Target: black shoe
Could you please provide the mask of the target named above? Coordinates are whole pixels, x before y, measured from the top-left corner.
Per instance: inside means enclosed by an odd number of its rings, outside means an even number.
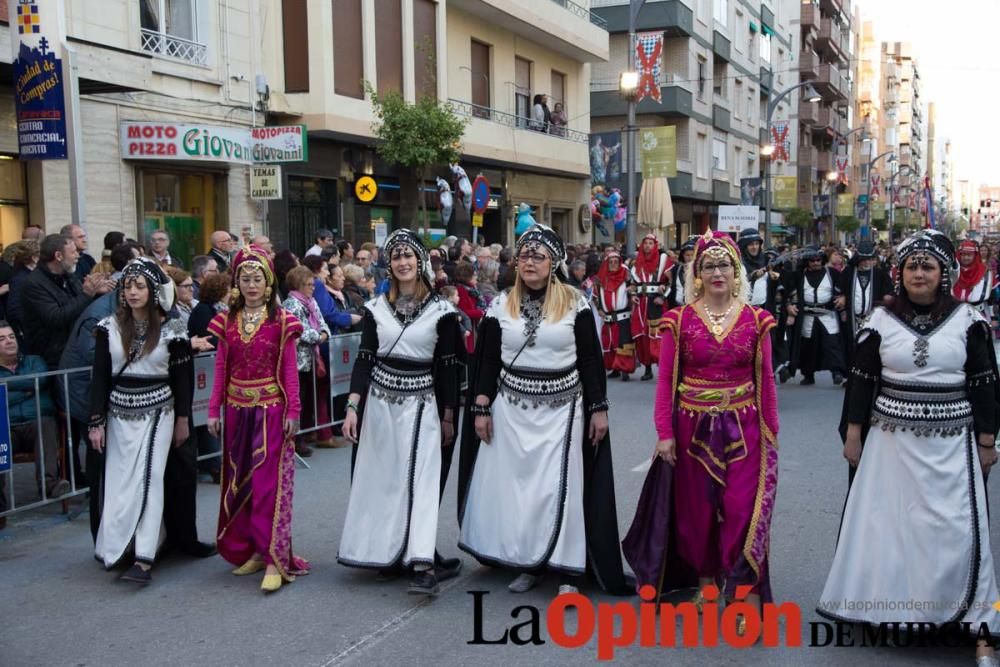
[[[143,585],[150,584],[152,579],[150,570],[145,570],[136,563],[131,566],[125,573],[121,575],[120,580],[127,581]]]
[[[393,566],[391,567],[385,568],[378,570],[375,577],[375,581],[380,582],[389,582],[397,579],[403,574],[403,570],[398,566]]]
[[[312,448],[305,444],[297,444],[295,447],[296,454],[303,458],[307,458],[312,456],[313,452]]]
[[[647,381],[653,379],[653,374],[651,366],[647,366],[645,371],[641,378],[640,377],[641,381]]]
[[[617,378],[621,376],[621,373],[618,371],[612,371],[606,376],[610,379],[614,379]]]
[[[791,374],[788,369],[784,367],[779,370],[778,377],[781,384],[785,383],[791,378]]]
[[[199,541],[194,542],[180,546],[178,550],[182,553],[197,558],[205,558],[213,556],[217,554],[217,550],[216,545]]]
[[[429,570],[415,571],[412,577],[407,591],[409,594],[434,596],[438,594],[439,590],[438,580],[433,569]]]
[[[800,385],[815,385],[815,380],[812,374],[804,377],[802,381],[800,381]]]
[[[833,372],[833,382],[835,386],[840,386],[845,382],[845,378],[842,374],[838,372]]]
[[[621,378],[622,382],[627,382],[631,379],[630,374],[628,374],[624,372],[621,373]]]
[[[462,568],[462,561],[458,558],[443,558],[439,554],[435,554],[435,572],[438,582],[443,582],[458,576]]]

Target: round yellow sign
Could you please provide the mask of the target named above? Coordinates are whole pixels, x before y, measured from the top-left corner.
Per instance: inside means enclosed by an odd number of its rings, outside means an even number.
[[[355,182],[355,192],[357,199],[366,203],[372,201],[376,197],[378,189],[376,182],[371,176],[363,176]]]

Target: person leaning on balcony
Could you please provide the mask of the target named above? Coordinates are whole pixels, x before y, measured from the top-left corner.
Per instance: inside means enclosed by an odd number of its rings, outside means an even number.
[[[59,441],[57,426],[54,416],[55,409],[49,391],[50,377],[43,377],[38,380],[36,401],[36,388],[34,379],[7,382],[7,404],[10,422],[11,447],[14,453],[37,452],[40,427],[44,465],[44,475],[47,497],[52,498],[62,496],[70,491],[70,482],[59,478],[57,452]],[[46,362],[39,356],[21,354],[13,328],[6,321],[0,320],[0,381],[15,376],[48,372]],[[7,510],[8,497],[4,485],[7,475],[0,475],[0,512]],[[41,472],[39,459],[36,455],[36,481],[41,488]],[[4,528],[5,520],[1,520],[0,529]]]
[[[543,132],[548,132],[550,127],[552,116],[547,104],[548,100],[547,95],[541,94],[536,94],[533,99],[533,105],[531,127],[532,129]]]
[[[565,137],[567,133],[566,128],[568,124],[568,120],[562,103],[556,102],[554,106],[551,116],[550,132],[554,135],[558,136]]]

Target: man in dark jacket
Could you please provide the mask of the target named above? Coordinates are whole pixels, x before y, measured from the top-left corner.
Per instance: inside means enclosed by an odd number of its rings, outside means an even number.
[[[96,259],[86,253],[88,246],[88,238],[86,230],[79,225],[73,224],[66,224],[60,230],[60,235],[71,237],[78,252],[78,258],[74,273],[81,282],[90,274],[96,264]]]
[[[48,366],[53,368],[57,367],[74,322],[95,297],[110,292],[114,287],[114,282],[102,275],[89,275],[81,282],[75,275],[79,252],[72,238],[56,234],[46,237],[41,244],[38,267],[26,280],[23,289],[23,328],[26,353],[42,356]]]

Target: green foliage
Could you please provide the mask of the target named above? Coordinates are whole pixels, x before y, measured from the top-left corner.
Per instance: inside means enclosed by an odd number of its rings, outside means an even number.
[[[838,216],[836,219],[836,226],[837,230],[850,233],[855,232],[861,227],[861,221],[854,216]]]
[[[414,104],[407,103],[399,93],[391,92],[380,96],[367,81],[364,88],[371,97],[376,119],[371,129],[379,142],[375,150],[386,162],[420,172],[429,167],[458,162],[461,156],[461,141],[467,122],[456,115],[450,103],[441,104],[433,96],[424,95]]]
[[[784,215],[785,225],[800,228],[808,228],[813,222],[813,216],[811,212],[802,208],[792,208]]]

